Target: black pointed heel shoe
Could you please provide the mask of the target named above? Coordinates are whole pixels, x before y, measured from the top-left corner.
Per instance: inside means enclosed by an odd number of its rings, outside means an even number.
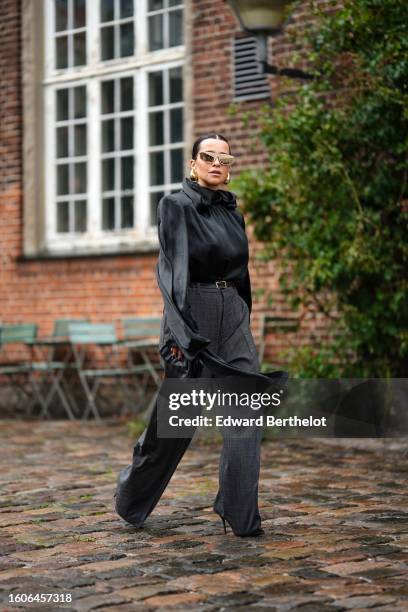
[[[258,528],[255,530],[247,534],[240,534],[239,537],[257,537],[263,535],[264,535],[265,532],[263,528]]]
[[[236,534],[225,518],[217,512],[218,516],[220,516],[223,526],[224,530],[224,534],[227,535],[227,530],[226,525],[228,524],[231,528],[231,529],[235,536],[240,537],[258,537],[262,535],[265,533],[264,529],[260,527],[247,534]]]

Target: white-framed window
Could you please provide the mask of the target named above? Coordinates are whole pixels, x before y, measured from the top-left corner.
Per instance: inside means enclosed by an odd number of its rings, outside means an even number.
[[[87,120],[86,97],[86,84],[62,87],[55,90],[55,138],[56,146],[55,155],[56,185],[56,232],[63,233],[85,232],[87,228],[87,170],[88,166],[87,151]]]
[[[183,107],[182,66],[177,66],[156,70],[149,70],[148,75],[148,123],[149,129],[148,142],[150,187],[150,218],[156,222],[157,203],[164,194],[169,193],[173,190],[173,185],[181,182],[183,177]]]
[[[183,3],[179,0],[148,0],[148,22],[149,44],[149,50],[155,50],[182,44]]]
[[[184,59],[183,30],[183,3],[175,0],[45,0],[45,75],[44,82],[46,241],[47,249],[51,251],[93,250],[149,244],[157,241],[156,214],[158,201],[163,195],[179,190],[184,173],[184,128],[183,71]]]
[[[135,111],[134,100],[134,79],[132,75],[105,78],[100,82],[101,108],[101,152],[102,198],[102,230],[117,230],[134,227],[134,222],[135,152],[135,142],[134,115]]]
[[[100,47],[99,54],[102,61],[131,56],[134,54],[135,39],[134,38],[134,4],[133,0],[103,0],[100,4]]]
[[[60,69],[71,68],[86,64],[86,0],[55,0],[55,6],[53,40],[55,53],[55,68]]]

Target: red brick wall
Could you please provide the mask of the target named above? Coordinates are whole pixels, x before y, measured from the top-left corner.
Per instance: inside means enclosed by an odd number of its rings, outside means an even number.
[[[127,255],[71,259],[22,261],[22,210],[23,196],[22,171],[22,118],[20,44],[21,25],[20,4],[14,0],[0,0],[0,31],[1,43],[0,66],[0,238],[1,242],[0,319],[4,322],[38,322],[41,334],[50,333],[55,318],[84,316],[96,321],[110,321],[124,316],[161,314],[162,302],[155,278],[156,254],[144,255]],[[241,156],[235,172],[249,165],[263,166],[266,154],[259,148],[250,153],[251,138],[238,119],[230,119],[226,109],[232,99],[231,48],[231,35],[238,28],[227,4],[222,0],[193,0],[192,7],[194,17],[193,46],[193,66],[194,80],[193,109],[196,135],[209,130],[220,130],[230,138],[234,154]],[[272,291],[275,300],[269,312],[279,315],[290,313],[278,291],[276,265],[255,263],[254,256],[259,247],[251,240],[251,268],[253,288],[262,287]],[[283,63],[290,48],[285,41],[285,35],[276,40],[277,62]],[[267,308],[265,300],[254,300],[253,327],[256,334],[260,313]],[[275,337],[268,353],[272,359],[281,345],[286,345],[286,339]],[[296,336],[296,342],[304,341],[310,333],[310,326],[306,325],[304,331]],[[243,109],[256,107],[256,102],[242,104]]]

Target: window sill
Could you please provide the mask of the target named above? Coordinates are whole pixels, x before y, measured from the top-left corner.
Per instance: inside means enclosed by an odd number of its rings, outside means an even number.
[[[127,255],[146,255],[158,253],[159,249],[159,244],[157,240],[144,240],[131,244],[107,245],[72,247],[64,249],[50,248],[44,248],[36,253],[20,255],[17,259],[18,262],[41,260],[76,259],[77,258],[90,258],[111,257]]]

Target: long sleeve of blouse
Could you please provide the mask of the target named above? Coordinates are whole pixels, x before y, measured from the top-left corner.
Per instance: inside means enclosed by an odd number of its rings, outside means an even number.
[[[189,245],[185,206],[173,196],[167,196],[160,201],[158,209],[158,231],[160,247],[159,258],[156,271],[158,284],[163,296],[166,319],[169,333],[165,333],[165,340],[175,343],[180,347],[186,357],[192,360],[202,348],[209,344],[210,340],[199,334],[198,327],[191,314],[191,310],[187,296],[187,289],[190,281],[189,264]]]
[[[247,304],[249,310],[250,316],[252,311],[252,294],[250,276],[248,265],[246,265],[246,269],[243,276],[235,279],[235,283],[239,294],[242,298]],[[245,231],[246,227],[244,218],[241,214],[242,226],[246,237]]]

